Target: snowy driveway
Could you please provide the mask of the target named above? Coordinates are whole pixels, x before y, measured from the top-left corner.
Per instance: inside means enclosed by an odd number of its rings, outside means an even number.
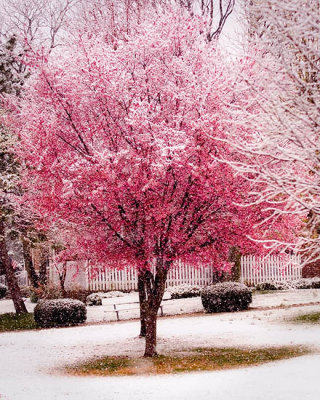
[[[115,322],[100,325],[0,334],[0,399],[15,400],[87,399],[98,400],[194,400],[318,400],[320,396],[320,326],[284,324],[283,319],[297,313],[320,310],[320,305],[297,308],[253,311],[230,314],[205,315],[159,319],[159,351],[164,353],[176,348],[187,348],[201,346],[250,346],[303,344],[314,347],[315,354],[254,367],[231,370],[183,374],[167,376],[120,377],[83,377],[63,376],[59,368],[66,364],[95,355],[136,354],[143,354],[143,340],[137,337],[139,326],[138,321]]]

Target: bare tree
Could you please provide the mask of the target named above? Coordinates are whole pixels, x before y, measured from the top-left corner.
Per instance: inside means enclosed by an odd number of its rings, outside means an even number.
[[[112,0],[96,0],[92,1],[80,0],[76,7],[82,18],[98,21],[103,21],[107,23],[113,33],[125,32],[129,33],[130,29],[134,28],[135,24],[140,22],[147,15],[153,13],[155,17],[163,12],[164,9],[177,7],[185,9],[192,16],[200,15],[207,19],[207,37],[209,41],[218,40],[228,18],[234,10],[235,6],[236,0],[119,0],[115,2]]]
[[[208,19],[208,26],[207,37],[209,41],[216,40],[218,39],[223,29],[228,18],[234,10],[236,0],[176,0],[176,3],[185,8],[189,11],[191,15],[195,15],[200,14]]]
[[[73,11],[79,0],[57,0],[53,1],[37,0],[1,0],[2,13],[0,22],[1,24],[1,35],[6,38],[15,35],[19,38],[21,45],[25,51],[30,47],[43,46],[49,50],[49,51],[59,45],[63,44],[67,27]]]
[[[238,135],[230,130],[230,141],[241,156],[233,166],[256,184],[256,188],[247,204],[267,203],[269,209],[273,211],[272,217],[275,221],[285,213],[292,214],[292,218],[304,226],[298,244],[293,244],[289,238],[285,241],[275,240],[267,244],[273,249],[279,246],[302,251],[305,256],[305,262],[320,259],[320,138],[319,134],[320,116],[320,58],[319,49],[320,27],[320,5],[318,0],[285,0],[280,2],[276,0],[252,0],[245,8],[248,24],[248,49],[241,70],[235,75],[231,101],[228,107],[232,118],[247,131],[247,141],[240,140]],[[264,221],[260,226],[262,230]]]

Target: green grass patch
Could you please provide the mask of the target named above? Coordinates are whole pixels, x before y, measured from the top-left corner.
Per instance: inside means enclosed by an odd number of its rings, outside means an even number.
[[[315,312],[311,313],[300,315],[290,320],[293,322],[304,323],[319,324],[320,322],[320,312]]]
[[[300,356],[310,352],[307,348],[299,347],[286,346],[284,347],[252,349],[228,348],[200,348],[168,355],[163,355],[151,358],[107,357],[96,359],[77,365],[73,365],[66,368],[67,372],[76,375],[99,375],[103,376],[118,375],[139,375],[162,374],[172,374],[185,372],[206,371],[226,369],[257,365],[268,362]]]
[[[34,320],[33,313],[15,314],[17,313],[8,313],[4,314],[0,314],[0,332],[12,331],[19,330],[25,330],[36,329],[38,328]]]

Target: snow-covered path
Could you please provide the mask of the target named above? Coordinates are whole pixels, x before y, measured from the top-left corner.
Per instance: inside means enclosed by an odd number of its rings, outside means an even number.
[[[315,354],[254,367],[213,372],[193,373],[165,376],[121,377],[82,377],[64,376],[59,368],[66,364],[96,355],[135,354],[143,354],[144,341],[137,337],[139,325],[138,321],[114,322],[101,325],[0,334],[0,399],[15,400],[87,399],[98,400],[158,400],[162,399],[183,400],[223,400],[263,400],[267,399],[282,400],[318,400],[320,396],[320,326],[294,325],[282,322],[291,315],[311,311],[320,311],[320,306],[306,306],[298,308],[253,311],[229,314],[205,315],[159,319],[159,351],[164,353],[176,348],[187,348],[201,346],[253,346],[303,344],[314,347]]]

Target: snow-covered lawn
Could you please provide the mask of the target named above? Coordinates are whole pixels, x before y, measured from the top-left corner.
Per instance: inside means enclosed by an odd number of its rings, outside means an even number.
[[[87,307],[87,323],[95,322],[112,321],[117,321],[117,316],[114,310],[118,310],[119,314],[120,320],[125,320],[135,318],[139,318],[139,313],[138,294],[135,292],[131,292],[122,297],[107,298],[103,298],[103,306],[93,306]],[[287,306],[295,304],[307,304],[320,302],[320,289],[298,289],[300,290],[277,291],[266,294],[254,294],[252,303],[249,309],[259,309],[272,307]],[[203,312],[203,309],[200,297],[172,300],[167,300],[171,297],[166,293],[162,302],[164,315],[190,314],[191,313]],[[13,304],[11,300],[0,300],[0,313],[14,312]],[[29,312],[33,311],[35,304],[26,299],[26,305]]]
[[[163,399],[182,400],[223,400],[318,400],[320,396],[319,374],[320,366],[320,325],[294,325],[284,321],[291,316],[312,311],[320,311],[320,305],[306,305],[298,307],[268,309],[268,307],[290,304],[300,304],[320,301],[320,290],[300,290],[294,292],[278,293],[254,296],[253,310],[247,312],[159,318],[158,329],[158,346],[160,353],[167,353],[174,349],[204,346],[261,346],[294,344],[311,346],[314,350],[314,354],[289,360],[285,360],[254,367],[231,370],[159,376],[127,377],[77,377],[63,375],[61,368],[67,364],[98,355],[143,355],[144,341],[138,338],[139,321],[108,322],[103,324],[35,331],[11,332],[0,334],[0,399],[15,400],[87,399],[98,400],[158,400]],[[188,312],[193,312],[198,305],[199,298],[172,301],[172,310],[184,308]],[[97,321],[98,315],[103,316],[108,304],[113,304],[115,299],[105,299],[104,306],[89,309],[90,321]],[[7,302],[2,300],[0,304],[0,312],[10,311]],[[115,300],[125,304],[127,296]]]

